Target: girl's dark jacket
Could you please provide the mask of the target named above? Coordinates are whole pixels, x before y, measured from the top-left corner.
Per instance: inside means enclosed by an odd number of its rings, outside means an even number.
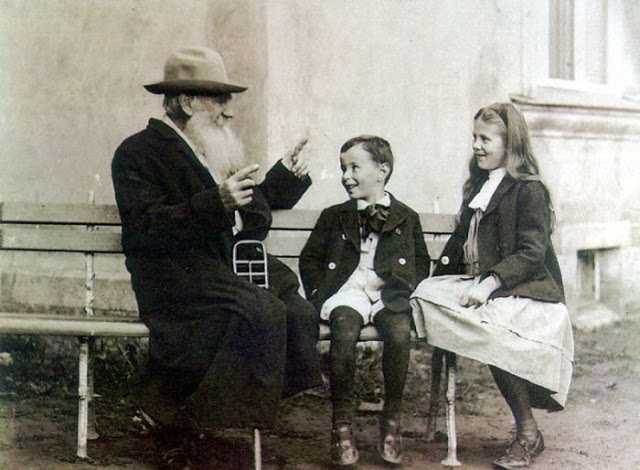
[[[350,200],[323,210],[300,256],[300,273],[307,298],[320,310],[323,303],[340,289],[357,267],[360,259],[360,229],[356,200]],[[384,280],[385,285],[381,293],[381,298],[386,308],[396,312],[408,311],[410,307],[408,300],[410,294],[421,280],[427,277],[429,273],[430,260],[424,239],[418,214],[406,205],[391,196],[390,214],[381,231],[374,260],[374,270]]]
[[[507,173],[493,195],[479,224],[478,239],[478,249],[481,277],[494,273],[501,280],[502,286],[492,294],[491,298],[511,296],[523,297],[552,302],[565,302],[562,278],[551,240],[552,215],[549,206],[549,193],[541,182],[536,180],[528,181],[516,180]],[[460,221],[445,247],[433,275],[464,274],[463,251],[473,210],[465,206],[462,212]]]
[[[187,144],[164,122],[152,119],[146,129],[126,139],[116,151],[112,163],[112,175],[117,203],[122,221],[122,243],[142,319],[150,329],[150,372],[145,379],[141,395],[146,411],[165,423],[172,421],[172,405],[188,402],[194,412],[208,425],[244,425],[267,426],[272,424],[280,397],[320,383],[319,365],[316,352],[317,321],[313,307],[296,294],[299,286],[296,275],[273,257],[269,259],[272,287],[268,292],[234,275],[231,263],[231,249],[237,238],[233,233],[234,216],[226,213],[215,181]],[[254,188],[253,203],[240,209],[244,224],[243,235],[263,240],[271,224],[271,208],[291,208],[310,185],[310,179],[299,180],[279,162],[266,175],[264,183]],[[287,335],[287,323],[293,311],[305,320],[293,324],[301,327],[295,334]]]

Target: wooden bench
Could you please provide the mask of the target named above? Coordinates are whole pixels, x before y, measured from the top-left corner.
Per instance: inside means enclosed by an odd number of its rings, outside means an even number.
[[[95,256],[105,254],[122,254],[120,239],[120,221],[117,209],[114,205],[17,203],[5,202],[0,205],[0,250],[29,251],[48,253],[80,253],[84,255],[85,288],[84,311],[82,315],[66,316],[44,313],[0,312],[0,334],[70,336],[79,338],[79,396],[77,457],[87,458],[87,439],[97,437],[89,419],[90,403],[93,397],[92,375],[90,371],[90,355],[94,339],[101,337],[148,337],[148,328],[136,317],[95,315]],[[271,231],[266,243],[268,252],[276,256],[297,272],[299,254],[321,211],[295,210],[275,211]],[[454,227],[454,215],[421,214],[420,218],[431,257],[436,260]],[[442,366],[442,354],[434,354],[434,368],[438,373],[438,378],[432,382],[432,397],[437,396],[439,388],[439,372]],[[373,326],[363,328],[360,341],[379,341],[380,337]],[[432,400],[429,416],[428,433],[433,434],[433,419],[437,413],[437,400]],[[321,325],[320,340],[329,340],[329,331],[327,325]],[[438,386],[434,393],[433,384]]]

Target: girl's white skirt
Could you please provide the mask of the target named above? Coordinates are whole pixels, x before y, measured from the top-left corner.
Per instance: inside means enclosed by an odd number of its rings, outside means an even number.
[[[551,406],[538,404],[532,399],[532,405],[556,410],[565,405],[572,375],[574,351],[572,328],[567,308],[564,304],[544,302],[520,297],[510,297],[494,299],[479,307],[462,307],[458,302],[466,290],[474,282],[471,276],[450,275],[428,278],[420,283],[410,298],[418,337],[426,338],[430,345],[497,367],[543,388],[554,402]]]

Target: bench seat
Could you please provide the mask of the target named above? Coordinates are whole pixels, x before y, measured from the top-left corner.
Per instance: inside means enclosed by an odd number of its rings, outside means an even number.
[[[135,318],[101,316],[97,317],[36,314],[29,314],[14,312],[0,312],[0,332],[6,334],[29,335],[70,336],[79,337],[143,337],[148,336],[149,330],[141,321]]]
[[[139,319],[131,317],[117,317],[99,316],[93,317],[38,314],[28,314],[16,312],[0,312],[0,332],[4,334],[60,336],[87,337],[145,337],[149,336],[149,330]],[[359,341],[380,341],[380,335],[374,326],[368,325],[361,330]],[[326,341],[330,339],[330,330],[327,324],[320,324],[319,341]],[[415,339],[415,333],[411,334]]]

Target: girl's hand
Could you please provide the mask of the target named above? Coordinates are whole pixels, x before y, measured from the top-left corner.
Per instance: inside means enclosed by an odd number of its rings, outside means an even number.
[[[486,303],[491,294],[500,287],[501,283],[499,279],[494,275],[490,275],[480,282],[474,281],[473,285],[465,292],[460,300],[460,304],[465,307],[479,306]]]

